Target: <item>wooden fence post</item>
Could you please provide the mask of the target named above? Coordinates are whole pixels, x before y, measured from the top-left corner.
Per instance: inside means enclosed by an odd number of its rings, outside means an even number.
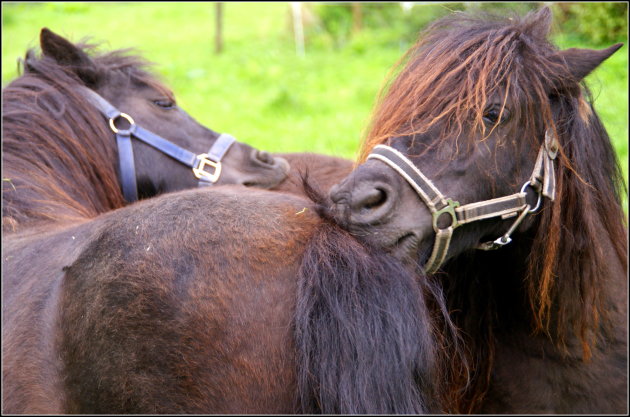
[[[218,54],[222,52],[223,48],[223,35],[222,31],[223,19],[223,3],[218,1],[215,5],[215,53]]]

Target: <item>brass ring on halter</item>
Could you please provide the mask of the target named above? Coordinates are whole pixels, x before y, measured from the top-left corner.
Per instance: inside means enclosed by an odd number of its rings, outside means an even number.
[[[126,135],[130,135],[135,129],[135,123],[132,117],[125,113],[121,112],[118,116],[109,119],[109,124],[112,131],[117,134]],[[116,128],[114,121],[120,117],[126,119],[131,126],[127,129],[120,129]]]

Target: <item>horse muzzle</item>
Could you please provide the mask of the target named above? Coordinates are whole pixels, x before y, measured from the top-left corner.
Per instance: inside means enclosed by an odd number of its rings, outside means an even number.
[[[431,216],[428,210],[417,202],[417,198],[411,187],[394,172],[382,163],[370,160],[360,166],[341,182],[333,187],[330,192],[335,220],[343,227],[362,240],[385,249],[401,260],[406,261],[417,258],[421,245],[431,233]]]
[[[216,184],[236,184],[268,189],[277,186],[287,177],[290,167],[289,163],[283,158],[271,155],[270,153],[253,148],[251,146],[241,143],[235,143],[230,151],[226,155],[223,162],[224,166],[223,175]]]

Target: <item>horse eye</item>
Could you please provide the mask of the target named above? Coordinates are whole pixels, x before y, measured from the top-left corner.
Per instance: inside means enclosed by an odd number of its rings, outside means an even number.
[[[506,108],[503,109],[503,114],[501,114],[501,108],[497,107],[491,107],[484,112],[483,118],[486,123],[493,125],[505,122],[508,119],[509,113],[508,109]],[[498,119],[501,115],[501,120]]]
[[[153,103],[159,107],[165,109],[172,109],[175,107],[175,103],[173,101],[169,100],[154,100]]]

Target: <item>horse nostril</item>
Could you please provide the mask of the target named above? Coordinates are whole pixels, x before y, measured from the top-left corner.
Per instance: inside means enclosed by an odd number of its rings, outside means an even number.
[[[342,201],[347,195],[347,194],[339,184],[334,184],[331,188],[329,192],[329,196],[333,203],[338,203]]]
[[[274,160],[273,156],[269,153],[265,151],[260,151],[259,149],[254,155],[254,156],[258,161],[268,165],[274,165]]]
[[[334,204],[334,209],[337,211],[336,220],[341,219],[349,225],[359,226],[363,225],[380,223],[387,220],[392,213],[396,205],[397,197],[396,191],[393,187],[386,183],[381,181],[346,181],[331,188],[329,195]]]
[[[359,197],[356,201],[354,205],[355,207],[364,211],[377,209],[386,203],[388,197],[387,193],[384,189],[380,188],[374,188],[369,190]]]

